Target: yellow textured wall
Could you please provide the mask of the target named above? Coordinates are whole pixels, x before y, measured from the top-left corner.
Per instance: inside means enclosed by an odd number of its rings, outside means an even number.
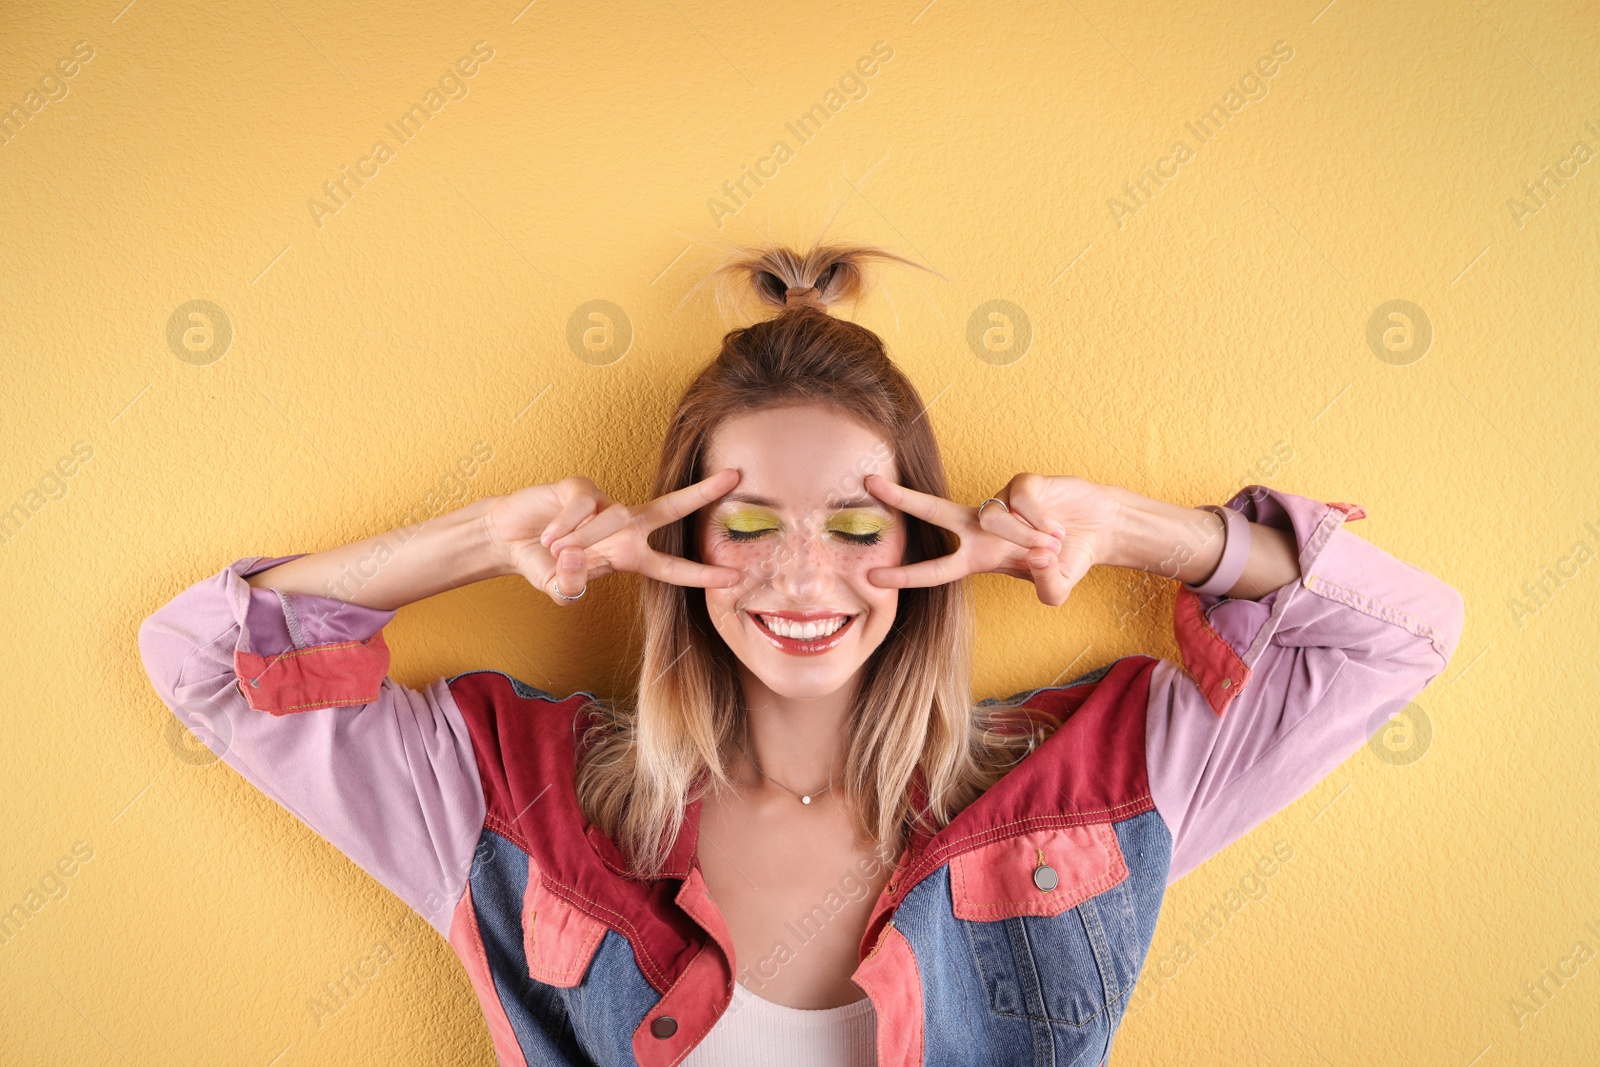
[[[939,268],[943,279],[899,269],[861,310],[931,401],[959,498],[974,503],[1021,469],[1077,474],[1187,504],[1222,500],[1249,481],[1367,508],[1353,531],[1459,587],[1470,617],[1452,668],[1417,700],[1413,736],[1385,735],[1293,805],[1171,889],[1117,1063],[1578,1064],[1600,1043],[1600,938],[1594,652],[1600,518],[1595,451],[1600,25],[1592,3],[1443,2],[892,4],[313,4],[8,2],[0,16],[0,106],[23,108],[0,147],[0,344],[5,366],[3,588],[0,910],[23,903],[31,918],[0,950],[0,1062],[23,1064],[492,1064],[491,1043],[466,979],[445,943],[360,870],[181,735],[142,673],[134,633],[156,606],[237,557],[328,548],[483,495],[584,471],[623,499],[639,498],[671,399],[725,328],[707,302],[680,303],[720,244],[771,237],[804,244],[834,211],[831,235],[880,243]],[[389,630],[397,679],[412,685],[471,668],[499,668],[550,689],[616,691],[632,585],[610,578],[572,612],[505,578],[404,609]],[[1173,656],[1168,583],[1100,568],[1057,610],[1011,579],[980,579],[980,695],[1010,693],[1138,651]],[[479,43],[480,62],[409,141],[388,128]],[[569,320],[591,300],[609,301],[625,352],[569,346]],[[355,996],[318,1016],[314,1001],[383,942],[393,956]],[[991,300],[1010,302],[1011,339],[982,333]],[[805,142],[785,124],[831,102],[828,120]],[[370,176],[336,202],[322,188],[360,165]],[[769,176],[736,202],[722,190],[749,167]],[[1292,856],[1258,884],[1251,867],[1275,849]],[[1202,140],[1190,126],[1216,104],[1226,121]],[[1197,926],[1213,905],[1227,917],[1203,940]]]

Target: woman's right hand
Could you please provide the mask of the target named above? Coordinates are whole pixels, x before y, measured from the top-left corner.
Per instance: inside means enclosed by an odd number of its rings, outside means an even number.
[[[574,475],[552,484],[533,486],[505,495],[489,512],[486,525],[509,565],[561,606],[571,602],[561,597],[579,597],[590,580],[618,571],[639,573],[674,585],[720,587],[735,584],[742,576],[733,568],[715,567],[656,551],[646,541],[649,533],[718,499],[731,490],[741,477],[736,469],[727,468],[710,477],[635,508],[612,500],[587,477]]]

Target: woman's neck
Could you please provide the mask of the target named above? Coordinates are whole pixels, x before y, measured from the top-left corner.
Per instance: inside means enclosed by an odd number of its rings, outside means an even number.
[[[740,670],[747,727],[743,748],[759,770],[749,777],[758,779],[762,775],[800,794],[818,793],[838,778],[843,769],[851,710],[854,705],[859,676],[833,694],[812,698],[792,698],[774,692],[748,671]],[[772,784],[749,781],[750,785],[760,787]]]

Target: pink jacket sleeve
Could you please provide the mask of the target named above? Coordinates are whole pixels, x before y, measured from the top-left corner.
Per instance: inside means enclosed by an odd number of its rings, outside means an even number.
[[[1173,621],[1183,663],[1161,660],[1153,671],[1146,724],[1146,754],[1153,801],[1174,837],[1169,884],[1307,792],[1359,748],[1445,669],[1460,639],[1464,618],[1463,598],[1450,584],[1390,555],[1343,527],[1364,515],[1363,509],[1250,485],[1225,504],[1254,522],[1294,532],[1302,575],[1257,601],[1202,596],[1180,586]]]
[[[389,654],[380,631],[395,614],[326,597],[252,588],[243,578],[291,557],[245,557],[183,591],[141,623],[137,641],[147,673],[163,702],[222,760],[355,862],[447,936],[453,909],[465,887],[486,809],[468,731],[443,678],[420,691],[399,686],[387,677]]]

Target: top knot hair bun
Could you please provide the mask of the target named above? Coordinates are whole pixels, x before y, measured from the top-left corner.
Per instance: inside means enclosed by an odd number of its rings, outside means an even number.
[[[730,282],[745,295],[753,294],[762,307],[779,309],[780,315],[817,313],[828,314],[831,307],[844,301],[857,302],[868,289],[866,268],[871,261],[892,261],[927,270],[920,264],[880,248],[863,245],[818,245],[803,254],[781,246],[735,249],[710,276],[723,283],[718,302]]]

